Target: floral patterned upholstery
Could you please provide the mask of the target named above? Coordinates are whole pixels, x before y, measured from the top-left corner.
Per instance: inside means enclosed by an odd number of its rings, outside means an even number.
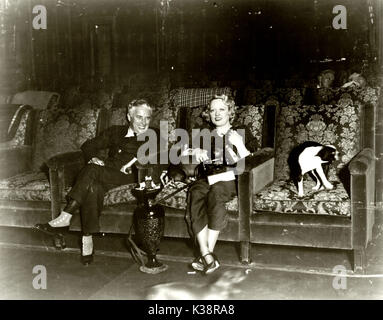
[[[46,109],[39,111],[37,118],[37,129],[35,139],[35,144],[33,150],[33,158],[32,171],[22,173],[9,178],[0,180],[0,198],[10,200],[32,200],[51,201],[49,180],[45,173],[41,170],[44,162],[51,157],[65,152],[78,151],[82,143],[96,134],[97,124],[97,120],[100,109]],[[24,123],[24,115],[15,136],[14,140],[21,144],[26,131]]]
[[[12,147],[24,145],[26,140],[26,128],[29,116],[31,115],[32,110],[27,110],[22,116],[20,120],[20,122],[15,134],[12,140],[10,141],[9,146],[13,146]]]
[[[120,186],[112,189],[107,192],[104,197],[104,206],[107,206],[122,203],[127,203],[131,204],[136,202],[135,198],[132,194],[131,191],[136,185],[134,182],[133,184],[129,184]]]
[[[242,106],[238,108],[236,113],[236,117],[234,121],[234,126],[245,126],[249,128],[253,135],[256,139],[258,147],[262,145],[263,124],[265,109],[265,105],[245,105],[247,106]]]
[[[104,198],[104,206],[111,205],[122,203],[127,203],[132,204],[136,201],[131,191],[137,184],[129,184],[127,185],[120,186],[110,190],[107,192]],[[186,204],[187,190],[185,189],[161,203],[165,206],[182,210],[186,209]],[[177,187],[168,186],[162,190],[157,196],[156,199],[161,199],[165,197],[176,190]],[[238,200],[236,196],[234,199],[226,203],[227,210],[232,211],[236,211],[238,207]]]
[[[27,172],[8,178],[0,180],[0,199],[13,200],[27,200],[50,201],[50,187],[49,182],[46,175],[42,172],[35,171]]]
[[[27,140],[27,127],[29,119],[32,114],[33,110],[29,107],[30,108],[25,108],[26,106],[22,104],[14,115],[11,121],[11,127],[12,124],[17,125],[16,131],[11,139],[0,143],[0,148],[5,148],[21,146],[26,144]],[[1,128],[5,130],[9,128]],[[19,110],[22,114],[20,116]]]
[[[277,121],[276,154],[276,179],[289,178],[289,171],[287,159],[292,149],[297,145],[306,141],[314,141],[323,144],[330,144],[336,147],[340,155],[339,160],[334,162],[329,171],[329,178],[335,181],[340,171],[360,150],[360,130],[361,104],[354,104],[350,98],[345,97],[340,99],[338,105],[302,106],[288,106],[282,107]]]
[[[86,84],[82,86],[75,86],[69,87],[65,89],[62,95],[61,103],[62,109],[70,108],[74,107],[84,109],[96,109],[100,108],[109,109],[113,106],[115,98],[118,94],[121,89],[118,86],[114,87],[110,85],[92,85]]]
[[[36,138],[36,144],[34,148],[33,161],[33,166],[34,170],[39,170],[44,162],[53,156],[66,152],[78,151],[83,143],[88,139],[96,135],[98,115],[101,109],[83,109],[65,109],[43,110],[38,114],[38,120]]]
[[[316,184],[312,181],[304,181],[305,196],[301,198],[297,198],[297,190],[295,186],[292,182],[284,180],[280,180],[273,183],[271,186],[267,187],[257,194],[253,196],[253,210],[255,213],[265,211],[280,213],[311,214],[324,214],[331,215],[350,216],[351,212],[351,205],[349,197],[341,182],[332,182],[334,186],[333,190],[312,191],[312,187]]]
[[[274,105],[280,107],[288,105],[319,105],[323,104],[332,105],[337,105],[339,101],[344,95],[348,95],[355,103],[369,103],[377,105],[378,99],[380,92],[380,87],[373,88],[369,87],[361,88],[353,86],[346,88],[322,88],[318,89],[304,88],[277,88],[267,87],[262,89],[254,88],[248,89],[245,94],[245,104],[255,104]]]
[[[360,150],[360,121],[361,110],[360,105],[353,105],[351,100],[345,100],[345,104],[336,106],[331,105],[311,106],[288,106],[281,108],[281,112],[277,125],[278,126],[276,156],[276,175],[277,179],[289,177],[289,171],[287,159],[292,149],[297,145],[306,141],[314,141],[323,144],[330,144],[336,147],[340,155],[340,159],[334,162],[329,171],[329,177],[333,180],[337,180],[337,174]]]
[[[348,187],[342,176],[342,171],[347,170],[347,166],[350,161],[361,149],[361,128],[362,106],[367,103],[376,104],[379,96],[379,90],[372,88],[339,88],[335,89],[323,89],[317,90],[316,100],[323,103],[312,105],[304,105],[303,90],[289,90],[288,104],[285,99],[279,104],[280,112],[277,121],[276,151],[275,164],[275,182],[270,186],[266,188],[253,197],[253,212],[268,211],[283,213],[301,213],[349,216],[351,207]],[[324,144],[330,144],[335,146],[339,153],[339,159],[330,166],[328,177],[334,186],[334,190],[313,191],[314,182],[310,178],[305,176],[304,186],[305,194],[304,198],[297,198],[297,188],[289,180],[289,169],[287,161],[289,154],[294,147],[305,141],[314,141]]]

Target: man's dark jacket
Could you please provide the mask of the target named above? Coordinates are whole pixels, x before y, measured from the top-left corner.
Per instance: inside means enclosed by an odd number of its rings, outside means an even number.
[[[148,137],[141,139],[144,136],[137,135],[130,137],[125,137],[128,131],[129,126],[112,126],[104,131],[98,136],[92,139],[87,140],[81,147],[86,163],[93,157],[97,157],[104,160],[105,166],[115,168],[120,170],[122,166],[126,164],[135,157],[137,156],[138,148],[148,141]],[[153,152],[163,151],[166,146],[166,142],[160,135],[160,131],[155,128],[149,128],[149,130],[153,130],[156,134],[156,138]],[[106,157],[101,155],[100,151],[104,151],[108,149],[108,153]],[[159,164],[159,157],[157,157],[157,164]],[[139,158],[137,162],[141,162]],[[137,141],[139,140],[143,140],[145,141]]]

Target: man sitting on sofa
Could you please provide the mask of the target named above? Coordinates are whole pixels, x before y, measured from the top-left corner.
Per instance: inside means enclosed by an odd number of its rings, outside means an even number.
[[[136,182],[136,176],[132,171],[132,166],[136,158],[139,147],[145,143],[144,139],[139,139],[138,136],[146,132],[149,128],[152,112],[152,108],[146,100],[140,99],[131,102],[127,108],[126,115],[129,125],[113,126],[107,129],[98,136],[85,142],[81,147],[84,156],[87,164],[80,172],[73,187],[67,195],[68,203],[58,217],[44,224],[37,224],[35,228],[49,234],[53,234],[68,230],[72,216],[76,210],[80,209],[82,228],[82,245],[81,260],[84,265],[90,264],[93,259],[93,245],[92,234],[99,232],[99,218],[103,205],[104,194],[109,190],[118,186]],[[153,182],[159,182],[160,165],[153,169]],[[109,149],[108,159],[103,160],[98,157],[99,152],[104,149]],[[157,141],[157,151],[162,143],[159,130],[153,129],[156,133]]]

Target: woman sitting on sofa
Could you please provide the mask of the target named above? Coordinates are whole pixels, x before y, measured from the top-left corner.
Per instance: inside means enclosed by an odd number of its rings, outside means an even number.
[[[213,252],[220,232],[227,225],[227,215],[225,204],[236,196],[236,180],[233,170],[232,172],[222,180],[214,183],[210,182],[206,179],[201,179],[195,182],[188,191],[186,214],[190,223],[191,229],[198,242],[200,254],[191,264],[193,269],[207,273],[213,272],[221,265]],[[192,155],[199,162],[203,162],[220,163],[220,167],[225,171],[235,164],[238,160],[247,156],[256,149],[255,140],[249,129],[245,128],[234,128],[232,125],[235,115],[235,103],[233,99],[225,95],[221,95],[213,97],[203,114],[211,124],[208,136],[211,143],[209,144],[210,150],[203,149],[201,146],[201,141],[206,135],[206,131],[201,130],[200,134],[193,139],[192,148],[185,150],[184,154]]]

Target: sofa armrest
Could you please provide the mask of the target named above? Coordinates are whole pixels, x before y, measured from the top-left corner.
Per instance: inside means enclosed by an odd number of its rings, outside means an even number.
[[[48,159],[46,163],[49,169],[53,170],[57,170],[62,167],[70,167],[74,165],[84,165],[84,158],[82,152],[83,151],[73,151],[75,152],[70,152],[57,155]]]
[[[82,152],[80,150],[75,152],[70,152],[58,155],[51,158],[46,161],[47,165],[49,169],[51,180],[51,184],[56,182],[56,178],[52,182],[52,177],[56,176],[59,181],[61,186],[63,189],[67,187],[72,185],[79,172],[83,167],[85,163]]]
[[[356,156],[352,159],[349,165],[349,168],[351,175],[366,175],[369,169],[374,165],[375,159],[374,153],[372,149],[366,148],[365,148]]]
[[[262,148],[246,158],[245,163],[245,172],[249,172],[250,171],[274,157],[275,152],[273,148],[267,148],[269,147],[265,148]]]
[[[83,155],[81,151],[77,151],[75,152],[70,152],[57,155],[48,159],[46,163],[49,169],[49,175],[50,183],[52,218],[56,218],[60,214],[61,210],[61,204],[65,199],[65,191],[67,187],[72,186],[76,177],[83,166],[84,166],[85,162]]]
[[[375,178],[375,156],[372,149],[366,148],[353,158],[349,165],[349,169],[351,176],[351,188],[350,192],[351,198],[351,216],[353,228],[353,249],[364,249],[372,238],[372,229],[374,224]]]
[[[31,170],[31,166],[32,148],[31,146],[24,145],[20,146],[8,148],[0,148],[0,164],[1,162],[0,171],[0,178],[5,178],[10,177],[23,172]]]
[[[238,201],[239,223],[239,229],[240,241],[245,242],[250,241],[250,217],[252,213],[253,201],[253,195],[274,179],[274,149],[270,148],[265,148],[258,151],[246,159],[246,168],[238,177]],[[262,172],[262,176],[266,177],[261,179],[257,173],[258,171]]]

